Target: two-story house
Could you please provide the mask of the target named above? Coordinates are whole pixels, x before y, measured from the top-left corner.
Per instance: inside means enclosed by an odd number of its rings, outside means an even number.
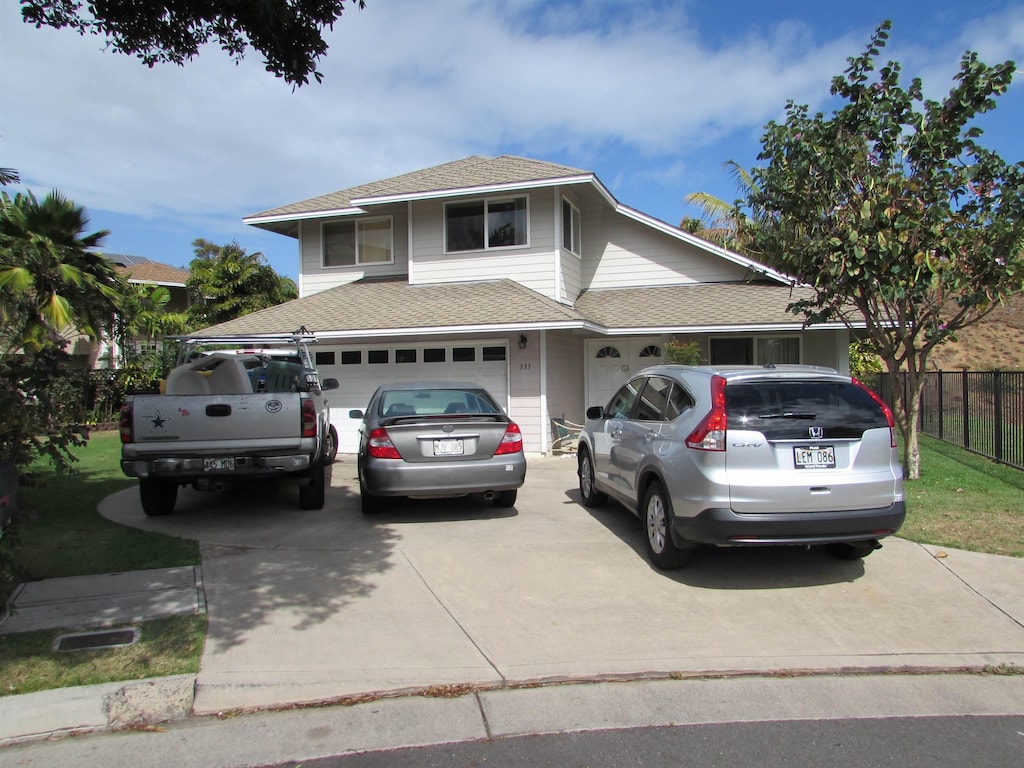
[[[286,332],[303,326],[321,339],[314,353],[322,375],[339,378],[341,389],[331,393],[332,419],[339,432],[342,452],[356,449],[358,422],[347,417],[350,408],[364,408],[374,388],[384,381],[445,378],[478,381],[494,392],[523,430],[527,451],[548,452],[552,441],[551,419],[559,416],[580,423],[588,405],[603,404],[632,372],[661,361],[667,340],[697,340],[711,363],[804,362],[848,369],[848,331],[839,325],[803,329],[801,318],[785,311],[788,303],[810,292],[773,270],[620,203],[592,172],[513,156],[473,157],[278,207],[247,217],[244,222],[297,240],[300,298],[208,329],[223,334]]]

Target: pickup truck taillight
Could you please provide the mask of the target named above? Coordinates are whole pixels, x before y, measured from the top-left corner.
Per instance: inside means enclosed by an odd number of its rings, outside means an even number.
[[[133,442],[132,415],[132,406],[127,403],[121,406],[119,416],[119,430],[121,443],[127,444]]]
[[[300,411],[301,417],[301,433],[303,438],[313,437],[317,437],[318,433],[318,422],[316,408],[314,402],[308,399],[301,400],[301,407]]]

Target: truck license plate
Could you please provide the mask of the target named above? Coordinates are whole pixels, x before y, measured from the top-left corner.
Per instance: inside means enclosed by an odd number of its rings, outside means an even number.
[[[235,461],[234,457],[226,457],[222,458],[204,458],[204,471],[233,471],[235,468]]]
[[[434,453],[435,456],[441,456],[464,455],[464,444],[462,439],[442,439],[433,441]]]
[[[836,463],[834,446],[794,446],[794,455],[795,469],[812,469],[835,468]]]

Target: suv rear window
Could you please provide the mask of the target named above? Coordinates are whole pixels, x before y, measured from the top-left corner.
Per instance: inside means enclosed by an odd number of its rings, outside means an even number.
[[[822,438],[847,439],[859,439],[865,430],[888,427],[888,421],[882,409],[863,388],[849,382],[772,380],[755,382],[731,383],[725,387],[726,408],[728,417],[728,428],[760,431],[768,440],[807,440],[809,427],[822,427]]]

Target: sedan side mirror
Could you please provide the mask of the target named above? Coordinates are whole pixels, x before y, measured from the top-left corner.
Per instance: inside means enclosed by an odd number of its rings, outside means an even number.
[[[604,418],[605,415],[603,406],[590,406],[586,412],[586,418],[589,420],[596,420]]]
[[[353,409],[348,412],[349,418],[356,419],[363,419],[364,415],[364,411],[357,409]]]

